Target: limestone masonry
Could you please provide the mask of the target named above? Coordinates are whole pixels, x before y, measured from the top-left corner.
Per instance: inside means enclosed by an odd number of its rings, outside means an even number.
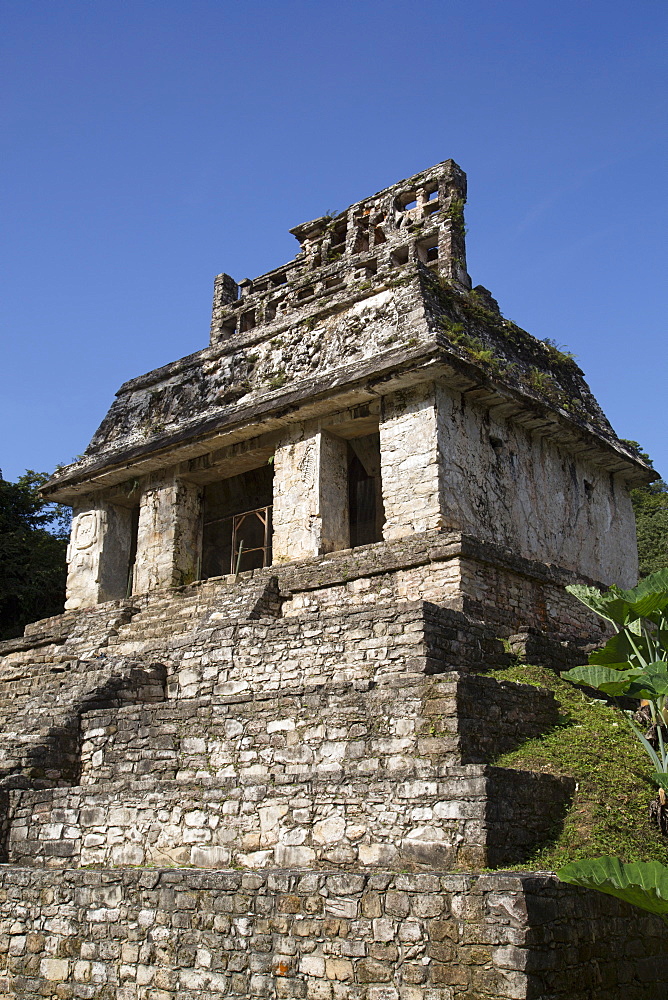
[[[572,780],[493,766],[496,756],[556,724],[557,709],[551,693],[483,676],[516,651],[556,669],[582,661],[585,648],[602,637],[601,627],[563,588],[572,581],[634,585],[638,571],[629,488],[654,476],[617,438],[570,356],[503,319],[490,293],[467,277],[464,232],[465,175],[448,160],[331,216],[295,227],[300,250],[293,261],[251,281],[216,277],[209,347],[123,385],[83,458],[54,475],[44,493],[74,507],[65,612],[0,645],[0,997],[153,1000],[259,997],[322,1000],[656,1000],[667,995],[666,932],[661,922],[607,898],[560,884],[550,873],[485,873],[525,861],[563,822],[574,787]]]

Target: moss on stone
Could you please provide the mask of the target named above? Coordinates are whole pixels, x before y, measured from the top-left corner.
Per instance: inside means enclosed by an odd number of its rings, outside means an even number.
[[[650,779],[649,761],[618,710],[606,702],[588,697],[585,693],[546,668],[522,664],[490,674],[498,680],[509,680],[539,686],[552,691],[560,706],[561,720],[559,726],[545,736],[529,740],[516,750],[499,757],[494,763],[501,766],[572,777],[579,783],[562,830],[552,843],[544,847],[519,868],[553,870],[570,861],[607,854],[619,856],[625,862],[658,860],[665,863],[668,843],[648,820],[648,807],[656,791]]]

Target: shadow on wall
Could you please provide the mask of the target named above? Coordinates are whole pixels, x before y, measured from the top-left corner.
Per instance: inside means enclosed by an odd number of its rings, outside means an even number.
[[[527,983],[526,1000],[636,1000],[664,1000],[668,993],[668,930],[661,919],[606,895],[557,882],[553,878],[536,875],[525,881],[526,931],[525,949],[521,952]],[[519,953],[513,959],[520,962]]]
[[[8,840],[12,820],[9,793],[12,788],[44,788],[79,784],[81,772],[81,717],[86,712],[119,708],[124,705],[148,702],[153,703],[165,700],[166,668],[162,663],[153,663],[145,667],[118,659],[111,664],[112,676],[99,678],[101,657],[94,662],[78,661],[79,670],[71,674],[72,684],[59,691],[60,706],[52,705],[38,706],[30,719],[31,705],[15,705],[16,713],[21,719],[22,734],[20,739],[11,733],[12,722],[5,712],[3,739],[0,737],[0,861],[6,861]],[[100,683],[76,697],[76,686],[81,674],[88,676],[97,673]]]

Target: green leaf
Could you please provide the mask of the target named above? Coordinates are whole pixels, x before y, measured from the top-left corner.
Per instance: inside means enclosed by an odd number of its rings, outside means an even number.
[[[594,688],[610,695],[620,695],[626,693],[633,680],[641,674],[640,669],[636,668],[627,669],[629,664],[620,664],[618,669],[600,665],[579,666],[564,672],[561,676],[572,682]]]
[[[570,863],[558,870],[556,874],[561,881],[609,894],[659,916],[668,924],[668,867],[656,861],[625,864],[615,857],[603,857]]]
[[[619,625],[625,625],[628,619],[628,603],[618,599],[616,590],[613,586],[605,595],[598,588],[582,585],[568,585],[566,590],[601,617]]]
[[[628,669],[629,661],[636,659],[636,654],[625,630],[616,634],[609,639],[603,647],[592,652],[588,658],[590,664],[619,664]],[[647,644],[643,637],[638,636],[633,638],[636,646],[642,654],[648,651]],[[646,656],[646,662],[652,659],[652,656]]]
[[[625,591],[617,591],[618,596],[626,602],[629,606],[631,616],[635,618],[648,617],[668,607],[668,569],[663,568],[641,580],[635,588]]]
[[[668,773],[656,771],[652,773],[651,777],[656,784],[665,791],[668,792]]]
[[[663,661],[658,661],[650,664],[642,673],[638,673],[630,682],[627,692],[630,697],[655,701],[668,695],[668,665]]]
[[[580,585],[569,585],[566,590],[600,616],[618,625],[624,626],[638,619],[655,616],[668,607],[668,569],[661,569],[640,581],[636,587],[628,590],[623,590],[613,585],[604,593],[596,588]]]
[[[652,745],[649,742],[646,737],[633,721],[632,713],[625,713],[625,717],[634,734],[641,744],[657,771],[661,771],[663,767],[663,762]]]

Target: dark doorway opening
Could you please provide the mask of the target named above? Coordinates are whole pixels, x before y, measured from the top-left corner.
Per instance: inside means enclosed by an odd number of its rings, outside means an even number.
[[[126,588],[126,597],[130,597],[133,593],[134,585],[134,572],[137,553],[139,518],[139,506],[131,508],[130,517],[130,545],[128,561],[127,581]]]
[[[259,568],[271,565],[271,517],[273,497],[273,465],[267,465],[206,486],[204,490],[201,579]]]
[[[380,438],[378,433],[349,440],[348,485],[350,546],[355,547],[381,541],[384,518],[380,469]]]

